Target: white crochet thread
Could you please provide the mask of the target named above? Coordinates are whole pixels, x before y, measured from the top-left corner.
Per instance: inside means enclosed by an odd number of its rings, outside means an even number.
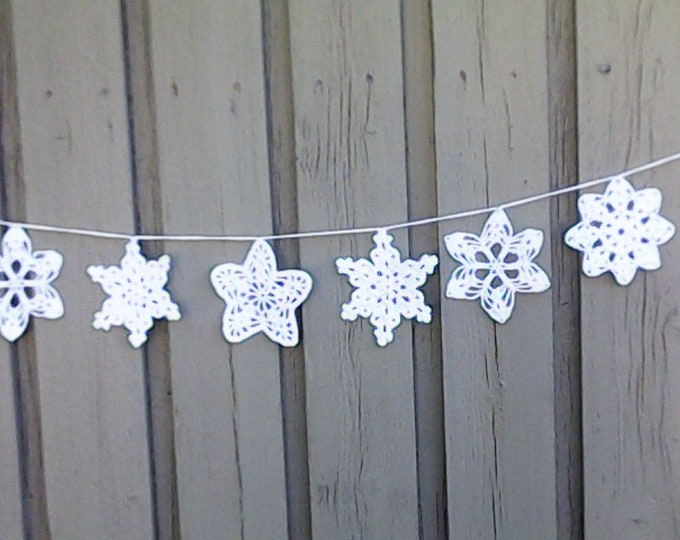
[[[259,240],[254,242],[242,265],[230,263],[218,265],[211,271],[210,278],[215,291],[225,302],[222,328],[225,339],[231,343],[239,343],[261,331],[271,340],[283,346],[290,347],[298,345],[299,335],[295,311],[310,294],[312,287],[312,277],[302,270],[278,270],[274,252],[267,242]]]
[[[115,232],[57,226],[4,220],[0,220],[0,225],[21,227],[27,230],[33,230],[101,238],[153,240],[200,242],[216,241],[221,242],[253,242],[257,240],[269,240],[301,238],[324,237],[367,233],[382,229],[386,231],[426,225],[467,217],[488,214],[499,209],[507,209],[543,200],[564,194],[581,190],[608,182],[612,176],[608,176],[527,197],[506,202],[497,206],[473,209],[450,214],[380,226],[300,232],[256,236],[242,235],[189,235],[185,234],[173,235],[133,235]],[[621,172],[617,176],[630,176],[662,166],[680,159],[680,152],[670,155]]]
[[[178,306],[171,299],[170,295],[164,288],[168,280],[168,275],[171,265],[169,255],[163,255],[156,260],[148,260],[142,255],[138,241],[132,238],[125,246],[126,253],[121,260],[121,267],[92,265],[87,268],[87,272],[93,282],[99,283],[104,292],[110,296],[104,302],[100,311],[96,313],[92,324],[94,328],[107,331],[113,326],[124,326],[129,332],[128,340],[133,347],[138,348],[147,340],[147,331],[153,327],[153,319],[165,318],[171,321],[180,320],[181,316]]]
[[[581,221],[566,232],[565,243],[576,250],[583,252],[582,269],[586,276],[598,276],[606,272],[611,272],[618,283],[624,286],[630,284],[634,278],[638,268],[645,270],[655,270],[661,267],[661,261],[658,246],[670,240],[676,230],[672,223],[658,214],[662,200],[662,193],[656,188],[647,188],[636,191],[625,177],[616,177],[611,180],[607,186],[604,194],[584,194],[579,197],[578,206]]]
[[[5,233],[2,239],[2,253],[0,257],[0,332],[5,339],[12,342],[19,338],[26,330],[30,316],[54,319],[61,317],[64,312],[63,304],[58,292],[50,285],[58,276],[64,259],[59,252],[51,250],[33,252],[31,241],[25,231],[18,227],[10,227]]]
[[[532,261],[540,251],[543,241],[543,232],[535,229],[526,229],[514,235],[512,225],[504,210],[497,210],[487,219],[480,236],[468,233],[456,232],[445,237],[445,245],[452,258],[462,264],[454,270],[447,285],[446,296],[455,299],[480,300],[482,307],[490,317],[499,323],[505,323],[510,317],[513,311],[516,293],[542,292],[550,288],[550,281],[544,270]]]
[[[422,323],[431,323],[431,309],[425,302],[423,293],[417,289],[426,282],[428,275],[433,273],[438,263],[438,257],[428,254],[422,255],[419,260],[401,260],[400,252],[391,245],[393,237],[384,230],[380,230],[372,237],[376,247],[370,251],[369,259],[337,258],[336,265],[338,272],[347,276],[350,283],[354,288],[350,301],[342,305],[341,318],[353,322],[359,317],[368,318],[370,323],[374,328],[374,335],[379,346],[385,346],[394,340],[393,330],[400,324],[401,318],[414,319]]]

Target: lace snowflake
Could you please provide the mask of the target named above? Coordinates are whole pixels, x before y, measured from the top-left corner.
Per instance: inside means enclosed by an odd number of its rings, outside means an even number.
[[[5,233],[2,239],[2,253],[0,257],[0,332],[5,339],[12,342],[16,340],[25,332],[31,316],[53,319],[61,317],[64,312],[63,304],[58,292],[50,285],[58,276],[64,259],[59,252],[51,250],[33,252],[30,238],[21,227],[10,227]]]
[[[373,238],[375,248],[370,251],[369,259],[337,258],[336,263],[338,272],[347,276],[350,284],[355,288],[351,295],[350,302],[342,305],[341,319],[353,321],[359,317],[368,318],[370,323],[374,328],[374,334],[378,345],[385,346],[394,340],[393,330],[400,324],[401,318],[414,319],[422,323],[431,323],[431,308],[424,303],[424,294],[417,289],[424,284],[428,275],[433,273],[438,263],[438,258],[434,255],[425,254],[418,260],[401,260],[400,252],[391,245],[393,237],[383,230],[376,233]]]
[[[503,210],[496,210],[487,220],[480,235],[458,232],[445,236],[445,245],[451,256],[462,265],[455,269],[447,285],[446,296],[455,299],[480,300],[482,307],[490,317],[499,323],[505,323],[510,317],[513,311],[516,293],[543,292],[551,286],[548,276],[533,260],[538,254],[543,244],[543,232],[535,229],[526,229],[517,234],[513,234],[512,224]]]
[[[173,303],[169,294],[164,288],[168,280],[168,275],[171,265],[169,255],[164,255],[155,260],[148,261],[142,254],[138,242],[133,238],[126,245],[125,254],[121,260],[121,265],[105,267],[98,265],[92,265],[87,268],[87,272],[93,282],[100,284],[101,288],[109,297],[104,302],[100,311],[94,315],[93,328],[108,331],[113,326],[124,326],[129,332],[128,338],[131,345],[138,349],[147,339],[147,331],[153,327],[153,319],[165,318],[172,321],[180,320],[181,315],[177,304]]]
[[[629,285],[635,277],[638,268],[645,270],[657,270],[661,265],[658,246],[670,240],[675,231],[674,224],[659,215],[662,198],[661,192],[653,187],[636,191],[625,177],[615,177],[608,183],[604,194],[583,194],[579,197],[578,204],[581,221],[566,232],[565,241],[567,245],[583,253],[582,268],[586,276],[598,276],[609,271],[620,285]]]
[[[225,339],[232,343],[239,343],[261,331],[271,340],[283,346],[294,346],[300,341],[295,311],[310,294],[312,287],[312,277],[302,270],[278,270],[274,252],[267,242],[257,239],[250,249],[242,265],[230,263],[218,265],[211,272],[211,282],[216,292],[225,302],[222,328]]]

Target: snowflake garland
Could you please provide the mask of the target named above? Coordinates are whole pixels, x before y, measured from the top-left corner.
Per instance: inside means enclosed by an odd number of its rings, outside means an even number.
[[[0,257],[0,332],[5,339],[14,342],[24,333],[28,325],[30,316],[54,319],[61,317],[64,312],[63,303],[58,293],[51,284],[58,276],[63,263],[63,257],[59,252],[51,250],[33,252],[30,238],[22,228],[13,226],[6,231],[2,239],[2,253]]]
[[[654,188],[635,189],[623,174],[609,178],[604,193],[583,193],[578,200],[580,220],[565,233],[564,243],[582,253],[582,270],[586,276],[599,276],[609,271],[619,285],[629,285],[639,270],[655,270],[661,267],[659,248],[675,235],[675,225],[660,214],[662,191]],[[444,236],[445,249],[458,264],[446,284],[445,296],[452,299],[480,300],[481,307],[496,323],[507,323],[513,312],[517,293],[541,293],[550,288],[550,278],[534,260],[543,246],[543,231],[529,228],[516,234],[504,209],[496,209],[490,214],[479,235],[458,231]],[[210,284],[225,303],[221,328],[226,341],[237,344],[260,332],[283,347],[296,346],[300,340],[295,310],[308,298],[314,282],[308,273],[300,269],[278,270],[275,253],[265,239],[255,239],[242,264],[224,263],[211,269]],[[353,289],[348,302],[342,304],[340,317],[349,322],[365,317],[372,326],[377,345],[383,347],[394,341],[394,331],[405,318],[428,324],[432,319],[432,311],[420,289],[439,264],[438,256],[426,253],[418,259],[402,259],[387,228],[376,229],[368,258],[337,257],[335,264],[338,273],[346,276]],[[86,273],[108,295],[91,323],[95,329],[108,330],[113,326],[125,326],[130,344],[136,348],[144,344],[155,319],[181,320],[180,310],[165,288],[171,266],[168,254],[149,261],[142,254],[137,238],[129,239],[119,266],[89,265]],[[51,250],[33,252],[31,240],[24,228],[31,229],[32,224],[8,224],[0,243],[0,335],[12,343],[24,334],[32,316],[56,320],[64,314],[62,299],[51,283],[58,277],[64,260],[60,252]],[[451,214],[436,221],[460,216]],[[364,232],[358,229],[342,232]]]
[[[586,276],[598,276],[606,272],[611,272],[618,283],[624,286],[630,284],[636,275],[638,268],[645,270],[657,270],[661,265],[658,246],[669,241],[675,233],[675,227],[671,222],[659,215],[662,198],[661,191],[652,187],[636,191],[625,177],[615,177],[608,183],[604,194],[583,194],[579,197],[578,206],[581,221],[568,230],[565,236],[565,243],[574,249],[583,252],[582,269]]]
[[[262,240],[257,240],[253,244],[242,264],[225,263],[217,266],[211,271],[210,278],[215,291],[225,302],[222,328],[225,339],[231,343],[239,343],[261,331],[271,340],[283,346],[290,347],[297,345],[299,341],[299,335],[295,311],[307,298],[312,288],[312,278],[308,273],[301,270],[277,270],[275,254],[268,243]]]
[[[129,332],[128,338],[131,345],[138,349],[147,339],[147,332],[153,327],[153,319],[166,319],[172,321],[180,320],[181,316],[178,306],[171,299],[170,295],[164,288],[168,280],[168,273],[171,267],[170,257],[164,254],[156,260],[148,260],[142,255],[138,241],[132,238],[125,246],[125,253],[119,267],[115,266],[104,267],[99,265],[92,265],[87,268],[87,272],[93,282],[98,283],[109,297],[104,302],[100,311],[96,313],[92,324],[94,328],[107,331],[113,326],[124,326]]]
[[[379,346],[385,346],[394,340],[393,330],[400,324],[402,318],[415,319],[422,324],[431,322],[431,307],[425,304],[424,294],[417,289],[425,284],[428,275],[433,273],[438,263],[437,256],[428,254],[422,255],[419,260],[406,259],[402,262],[400,252],[392,246],[393,237],[384,230],[380,230],[373,237],[375,247],[370,252],[368,259],[337,258],[336,263],[338,273],[346,275],[350,284],[355,288],[349,302],[342,305],[341,318],[348,321],[354,321],[359,317],[368,318],[370,323],[374,328],[374,335]]]
[[[516,293],[540,293],[550,288],[550,281],[544,270],[532,261],[540,251],[543,241],[543,232],[535,229],[526,229],[514,235],[512,225],[504,210],[500,209],[493,212],[485,224],[480,236],[468,233],[456,232],[445,237],[445,245],[452,258],[461,264],[454,271],[447,285],[446,296],[455,299],[480,300],[482,307],[490,317],[499,323],[505,323],[513,312]]]

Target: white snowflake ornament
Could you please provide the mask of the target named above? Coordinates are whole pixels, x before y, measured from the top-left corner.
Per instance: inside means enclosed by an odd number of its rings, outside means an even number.
[[[437,256],[428,254],[422,255],[419,260],[406,259],[402,262],[400,252],[392,246],[393,237],[384,230],[380,230],[373,237],[375,247],[370,252],[368,259],[337,258],[336,263],[338,273],[346,275],[350,284],[355,288],[349,302],[342,305],[341,318],[348,321],[354,321],[359,317],[368,318],[370,323],[374,328],[374,335],[379,346],[385,346],[394,340],[393,330],[400,324],[402,318],[415,319],[422,324],[431,322],[431,307],[425,304],[423,293],[417,289],[427,281],[427,276],[433,273],[438,263]]]
[[[292,347],[298,343],[299,335],[295,311],[310,294],[312,287],[312,277],[301,269],[277,270],[275,254],[268,243],[262,240],[256,240],[253,244],[242,264],[225,263],[217,266],[211,271],[210,278],[215,291],[225,302],[222,328],[225,339],[231,343],[239,343],[261,331],[271,340],[283,346]]]
[[[168,280],[168,273],[171,267],[170,257],[164,254],[156,260],[148,260],[142,255],[138,241],[132,238],[125,246],[126,253],[121,260],[120,266],[108,266],[92,265],[87,268],[87,272],[93,282],[100,284],[101,288],[109,297],[104,302],[100,311],[96,313],[92,325],[96,329],[109,331],[112,326],[124,326],[129,332],[128,340],[133,347],[138,348],[147,340],[147,332],[153,327],[153,319],[166,319],[172,321],[180,320],[181,316],[178,306],[171,299],[170,295],[164,288]]]
[[[480,236],[468,233],[456,232],[445,237],[445,245],[452,258],[461,264],[454,271],[447,285],[446,296],[455,299],[480,300],[482,307],[490,317],[499,323],[505,323],[513,312],[516,293],[539,293],[549,289],[550,283],[548,276],[533,260],[539,253],[543,242],[543,232],[535,229],[525,229],[517,234],[513,233],[512,225],[504,210],[500,209],[493,212],[486,222]]]
[[[659,215],[662,198],[661,192],[654,188],[635,190],[625,177],[615,177],[608,183],[604,194],[583,194],[579,197],[578,206],[581,221],[567,231],[565,238],[566,244],[574,249],[583,252],[582,269],[586,276],[598,276],[609,271],[620,285],[627,285],[632,282],[638,269],[653,270],[660,268],[661,264],[658,246],[669,241],[675,233],[675,227],[671,222]]]
[[[63,257],[59,252],[51,250],[33,252],[30,238],[21,227],[10,227],[5,233],[2,239],[2,253],[0,257],[0,332],[5,339],[12,342],[18,339],[26,330],[30,316],[54,319],[61,317],[64,312],[63,303],[58,293],[51,284],[58,276],[63,263]]]

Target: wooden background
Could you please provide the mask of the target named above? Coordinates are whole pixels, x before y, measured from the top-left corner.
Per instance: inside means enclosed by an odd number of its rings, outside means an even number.
[[[173,256],[172,293],[184,310],[181,323],[158,323],[145,350],[133,351],[120,328],[105,334],[89,327],[104,295],[84,274],[88,263],[117,264],[123,242],[32,233],[35,249],[60,249],[66,262],[56,285],[65,300],[66,316],[57,321],[36,320],[19,343],[0,347],[0,539],[150,539],[388,538],[662,540],[680,538],[680,257],[677,239],[663,249],[663,269],[639,275],[631,287],[619,288],[608,275],[595,280],[579,276],[578,256],[561,242],[565,229],[576,221],[575,196],[564,196],[510,211],[515,226],[543,228],[547,242],[538,260],[553,278],[549,293],[520,296],[511,322],[496,327],[474,302],[450,302],[441,293],[454,265],[443,249],[442,236],[456,230],[479,231],[483,217],[400,232],[396,242],[403,253],[441,252],[441,270],[424,288],[436,314],[432,325],[401,324],[393,344],[383,350],[374,344],[370,324],[340,321],[339,310],[351,290],[332,264],[339,255],[366,256],[371,235],[277,242],[280,267],[306,268],[315,278],[315,289],[301,311],[302,345],[282,350],[261,336],[231,347],[220,336],[221,301],[211,289],[207,274],[215,264],[243,259],[247,244],[145,244],[146,254]],[[258,234],[380,224],[493,204],[618,171],[680,150],[680,3],[663,0],[129,0],[0,0],[0,180],[3,218],[69,226],[153,233]],[[663,215],[680,224],[679,166],[671,165],[634,178],[636,186],[654,185],[664,190]]]

